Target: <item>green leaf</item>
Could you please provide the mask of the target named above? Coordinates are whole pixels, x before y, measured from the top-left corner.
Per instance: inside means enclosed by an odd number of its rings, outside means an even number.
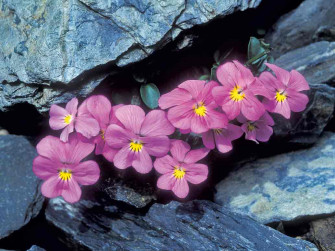
[[[200,76],[198,80],[209,80],[210,79],[210,75],[206,74],[208,75],[204,75]]]
[[[211,74],[210,78],[211,80],[215,80],[216,78],[216,71],[218,67],[219,66],[214,65],[211,69]]]
[[[249,43],[248,46],[248,58],[249,60],[255,57],[260,54],[261,54],[265,51],[264,48],[261,47],[261,41],[254,37],[250,37]]]
[[[146,106],[151,109],[154,109],[158,107],[158,100],[160,96],[160,94],[159,90],[155,84],[151,83],[149,84],[145,84],[141,85],[140,92],[141,97]]]

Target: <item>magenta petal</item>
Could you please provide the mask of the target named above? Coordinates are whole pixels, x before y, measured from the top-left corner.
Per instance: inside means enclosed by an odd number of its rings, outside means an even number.
[[[210,130],[204,133],[202,133],[202,140],[205,147],[209,149],[214,149],[215,147],[214,137],[213,133],[214,134],[212,130]]]
[[[44,157],[40,156],[37,156],[33,161],[33,171],[37,177],[41,179],[46,180],[53,176],[57,176],[58,173],[57,170],[59,167],[58,162],[60,165],[60,162],[53,161]]]
[[[273,111],[274,113],[278,113],[282,115],[287,119],[289,119],[291,114],[290,108],[286,98],[286,100],[282,102],[277,102],[275,107]]]
[[[246,123],[241,126],[242,129],[245,133],[245,139],[253,141],[257,143],[259,142],[256,139],[256,130],[249,131],[248,128],[248,124]]]
[[[242,102],[236,102],[232,100],[230,100],[230,101],[224,104],[223,103],[222,109],[226,114],[229,120],[233,120],[234,119],[240,114]]]
[[[87,108],[91,115],[98,121],[99,125],[107,125],[109,122],[109,118],[112,108],[110,101],[104,96],[102,95],[94,95],[87,99]]]
[[[95,152],[96,155],[98,155],[102,154],[105,146],[105,141],[100,137],[102,136],[97,136],[94,141],[96,145]]]
[[[169,109],[167,116],[168,116],[168,120],[172,123],[174,127],[185,130],[190,129],[191,123],[191,118],[192,118],[194,114],[193,108],[194,103],[193,101],[189,101],[189,102],[183,104]]]
[[[158,101],[159,102],[159,106],[161,109],[165,109],[169,108],[173,106],[180,105],[185,102],[190,101],[192,98],[191,93],[186,90],[178,88],[175,88],[175,89],[168,93],[161,96]]]
[[[219,86],[219,84],[218,83],[214,81],[209,81],[211,82],[206,83],[198,96],[196,101],[199,102],[204,102],[206,104],[210,104],[208,103],[214,102],[213,95],[212,97],[212,92],[213,88]]]
[[[124,126],[127,129],[131,131],[136,134],[140,133],[141,126],[145,118],[145,114],[143,110],[143,109],[138,106],[134,105],[125,105],[116,110],[115,114],[116,116]]]
[[[206,148],[199,148],[201,149],[192,150],[187,153],[185,157],[184,162],[189,164],[190,163],[195,163],[200,160],[206,157],[210,150]]]
[[[289,93],[288,91],[288,96],[287,101],[289,105],[291,110],[295,112],[299,112],[304,111],[309,100],[307,95],[298,92],[290,91]]]
[[[268,126],[263,124],[264,125],[258,125],[258,129],[256,131],[256,139],[259,141],[263,142],[267,142],[270,138],[273,133],[273,131],[272,127]]]
[[[144,147],[140,152],[135,153],[135,155],[132,165],[137,172],[144,174],[149,173],[152,169],[153,166],[152,159]]]
[[[191,121],[191,131],[198,134],[208,131],[209,127],[208,129],[207,123],[205,117],[202,117],[195,114],[192,118]]]
[[[36,147],[38,154],[42,156],[50,159],[57,162],[66,162],[65,143],[61,142],[59,138],[52,136],[46,136],[38,143]]]
[[[89,160],[80,163],[74,167],[73,166],[72,172],[73,170],[73,176],[78,183],[82,185],[90,185],[95,184],[98,180],[100,176],[100,170],[98,165],[95,161]]]
[[[301,91],[308,90],[310,89],[308,83],[305,78],[304,78],[302,74],[295,70],[293,70],[290,72],[291,76],[288,86],[290,88],[295,90],[296,91]]]
[[[273,119],[272,118],[269,114],[268,112],[265,112],[263,116],[261,117],[262,121],[265,121],[263,122],[267,125],[273,126],[275,124]]]
[[[290,73],[287,71],[273,64],[265,63],[275,74],[278,80],[280,81],[286,86],[288,85],[290,78]]]
[[[102,154],[108,161],[113,162],[115,156],[118,151],[118,149],[116,149],[109,147],[106,143]]]
[[[234,63],[230,62],[228,62],[226,63],[221,65],[217,68],[216,73],[217,78],[222,85],[228,87],[229,85],[232,89],[237,83],[239,83],[240,78],[240,74]],[[214,91],[213,89],[213,93],[214,95]]]
[[[184,129],[186,130],[183,129],[179,129],[180,133],[183,134],[188,134],[192,131],[189,129]]]
[[[239,138],[243,135],[243,132],[240,126],[237,126],[233,124],[228,124],[227,128],[227,132],[228,136],[231,140],[235,140]]]
[[[167,155],[165,156],[160,158],[156,158],[155,162],[154,163],[154,167],[156,171],[162,174],[170,173],[173,172],[174,168],[174,167],[179,165],[179,163],[169,155]]]
[[[63,189],[61,194],[65,201],[66,201],[70,203],[74,203],[79,201],[82,193],[81,189],[76,181],[73,178],[66,182],[64,182],[64,184]]]
[[[48,198],[54,198],[61,195],[62,190],[62,186],[61,179],[57,176],[59,175],[55,175],[44,181],[41,187],[41,191],[43,195],[44,196]]]
[[[63,130],[60,136],[60,140],[64,142],[67,142],[69,137],[69,134],[73,132],[74,131],[74,127],[73,122],[71,123],[63,129]]]
[[[130,142],[135,135],[132,133],[127,131],[123,128],[115,124],[109,125],[105,133],[105,138],[106,142],[110,147],[115,148],[120,148],[124,146],[125,145],[129,145]]]
[[[77,112],[78,100],[77,98],[72,98],[67,104],[65,109],[72,115],[76,115]]]
[[[170,173],[166,173],[159,177],[159,179],[157,181],[157,187],[161,189],[168,190],[172,190],[176,181],[176,180],[173,175],[172,172],[168,172]]]
[[[78,111],[77,116],[81,116],[84,115],[88,116],[92,116],[89,111],[87,107],[87,103],[88,99],[85,99],[81,104],[78,109]]]
[[[172,190],[176,196],[180,198],[184,198],[188,195],[189,191],[189,187],[187,182],[185,178],[181,178],[183,179],[176,179],[176,180],[172,188]]]
[[[185,179],[191,183],[194,184],[198,184],[206,180],[208,176],[208,166],[203,164],[193,163],[195,164],[186,164],[183,166],[186,170],[186,172]]]
[[[263,103],[264,107],[267,111],[272,112],[274,111],[277,103],[274,99],[270,100],[266,98],[264,98]]]
[[[131,166],[133,161],[135,157],[135,153],[130,150],[129,145],[126,145],[120,149],[115,155],[113,160],[114,166],[120,169],[125,169]]]
[[[93,152],[94,148],[95,147],[93,143],[86,143],[81,141],[77,135],[71,135],[69,139],[69,142],[65,146],[67,158],[65,162],[72,163],[72,164],[77,163],[78,163],[83,159]]]
[[[87,115],[81,115],[76,118],[75,127],[76,131],[80,133],[84,136],[88,138],[90,138],[98,135],[100,130],[99,123],[94,118]]]
[[[240,77],[241,77],[240,81],[235,84],[237,84],[241,86],[240,82],[243,81],[245,84],[247,86],[252,83],[255,79],[255,78],[250,70],[251,69],[249,69],[241,64],[239,61],[235,60],[233,62],[240,73]]]
[[[187,80],[179,85],[178,87],[185,90],[189,92],[193,98],[194,99],[196,99],[199,95],[204,87],[206,81],[200,80]]]
[[[172,134],[175,130],[173,126],[168,120],[165,112],[161,110],[153,110],[148,113],[145,118],[143,122],[141,127],[140,134],[144,136],[157,136],[168,135]]]
[[[110,117],[109,125],[110,124],[115,124],[122,125],[118,119],[117,118],[115,114],[118,109],[124,106],[123,104],[121,104],[113,106],[109,117]]]
[[[267,71],[266,71],[262,73],[261,74],[259,78],[259,79],[262,83],[264,87],[270,91],[272,93],[274,98],[276,90],[280,90],[285,89],[285,85],[282,83],[269,72]],[[267,97],[271,99],[272,97]]]
[[[206,121],[208,128],[213,129],[222,128],[226,128],[228,123],[228,120],[226,115],[215,110],[208,110],[206,118]]]
[[[143,141],[144,145],[144,147],[149,154],[149,155],[157,157],[161,157],[165,155],[169,152],[170,146],[170,139],[166,136],[157,136],[155,137],[143,137],[139,138]]]
[[[50,116],[49,124],[52,130],[59,130],[63,128],[67,125],[64,120],[67,115],[70,113],[63,108],[57,105],[52,105],[49,112]]]
[[[273,98],[273,93],[267,88],[264,85],[257,77],[254,82],[250,85],[248,90],[249,90],[255,95],[260,95],[264,97],[266,97],[270,99]]]
[[[189,152],[191,148],[190,145],[185,142],[181,140],[171,140],[171,144],[170,151],[174,159],[175,159],[180,162],[183,162],[187,152]]]
[[[244,116],[249,120],[254,121],[258,120],[264,113],[265,111],[265,109],[263,105],[256,97],[249,93],[248,92],[248,96],[243,100],[241,107],[241,111]]]
[[[219,134],[221,135],[216,134],[214,135],[217,149],[222,153],[226,153],[232,150],[233,147],[231,142],[231,138],[226,134]],[[242,133],[243,135],[243,132],[241,128]]]

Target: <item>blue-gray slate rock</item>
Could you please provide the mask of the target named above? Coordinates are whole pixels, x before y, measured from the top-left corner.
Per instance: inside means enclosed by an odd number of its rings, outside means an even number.
[[[302,47],[316,41],[324,40],[329,41],[334,41],[335,37],[335,16],[333,11],[335,7],[335,1],[329,0],[304,0],[298,8],[281,17],[273,27],[273,29],[266,36],[266,41],[270,43],[273,49],[272,54],[275,58],[279,57],[283,54],[294,49]]]
[[[105,77],[108,70],[104,66],[110,65],[124,66],[145,58],[152,53],[177,37],[182,30],[189,29],[196,25],[204,24],[216,18],[225,16],[237,11],[257,7],[262,0],[236,0],[228,1],[206,0],[145,0],[141,1],[135,0],[108,1],[100,0],[48,0],[40,1],[2,0],[0,4],[0,32],[2,39],[0,46],[0,110],[5,110],[17,103],[27,102],[36,106],[39,111],[45,111],[55,101],[66,102],[79,92],[83,96],[89,94],[97,85],[97,79]],[[65,93],[67,97],[60,97]]]
[[[21,228],[25,225],[40,212],[44,200],[39,190],[39,181],[32,171],[32,164],[33,160],[37,155],[35,148],[22,136],[9,135],[0,136],[0,189],[1,193],[0,206],[0,240],[5,237],[9,236],[13,232]]]
[[[44,251],[46,250],[38,246],[34,245],[29,249],[26,251]]]
[[[225,206],[231,210],[251,217],[264,224],[282,221],[287,221],[304,220],[304,218],[310,218],[317,217],[324,214],[330,214],[335,212],[335,133],[326,132],[312,148],[275,156],[270,158],[260,159],[243,165],[216,186],[215,202]]]
[[[64,231],[66,238],[65,242],[73,249],[104,250],[210,250],[308,250],[317,250],[314,245],[308,242],[288,237],[268,227],[262,225],[249,218],[239,215],[210,201],[192,201],[184,204],[177,202],[172,202],[166,205],[154,204],[145,216],[137,216],[127,213],[120,213],[117,208],[91,201],[83,200],[76,204],[68,204],[60,198],[51,200],[46,210],[46,217],[49,222]]]

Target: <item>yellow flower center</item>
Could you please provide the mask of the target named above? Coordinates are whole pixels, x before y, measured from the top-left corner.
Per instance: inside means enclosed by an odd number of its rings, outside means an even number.
[[[206,115],[207,111],[207,109],[205,105],[204,106],[204,102],[200,102],[193,106],[193,108],[196,115],[197,113],[197,115],[202,117]]]
[[[213,129],[214,133],[217,135],[221,135],[223,131],[223,129]]]
[[[105,142],[105,131],[101,129],[100,131],[100,135],[103,141],[104,140]]]
[[[72,115],[67,115],[66,117],[65,115],[64,122],[66,124],[70,124],[72,120]]]
[[[141,141],[133,140],[130,143],[130,150],[134,152],[139,152],[141,151],[143,147],[143,143]]]
[[[184,168],[177,166],[175,166],[174,169],[173,176],[177,179],[181,179],[185,176],[185,172],[186,173]]]
[[[277,91],[276,94],[275,98],[277,102],[282,102],[286,100],[287,98],[286,93],[285,95],[284,91]]]
[[[234,101],[240,101],[244,99],[245,98],[245,94],[243,93],[241,88],[240,87],[236,85],[230,92],[230,98]]]
[[[252,131],[257,127],[252,123],[248,122],[247,129],[250,133]]]
[[[72,171],[69,169],[61,169],[59,170],[58,171],[58,175],[61,180],[66,181],[70,180],[72,177]]]

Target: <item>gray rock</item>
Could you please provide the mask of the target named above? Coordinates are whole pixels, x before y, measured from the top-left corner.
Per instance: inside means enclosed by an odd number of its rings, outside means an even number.
[[[44,251],[46,250],[38,246],[34,245],[29,249],[26,251]]]
[[[90,93],[97,85],[96,81],[85,79],[93,74],[98,79],[106,75],[110,70],[110,65],[124,66],[139,61],[177,37],[182,30],[189,29],[196,25],[204,24],[218,17],[222,17],[237,11],[257,7],[262,0],[243,0],[223,1],[193,0],[189,1],[181,0],[146,0],[142,1],[132,0],[113,1],[93,0],[51,0],[39,1],[3,0],[0,4],[0,32],[4,40],[0,45],[0,110],[5,110],[17,103],[27,102],[36,106],[40,111],[44,111],[55,101],[66,102],[79,92],[84,96]]]
[[[335,2],[331,0],[304,0],[297,9],[280,18],[273,27],[273,31],[266,35],[266,41],[270,43],[273,48],[272,54],[276,58],[289,51],[307,45],[316,40],[329,40],[329,33],[332,34],[332,30],[335,25],[335,16],[333,10],[335,7]]]
[[[101,204],[88,201],[81,201],[74,205],[67,204],[62,199],[58,198],[50,201],[46,211],[46,219],[66,233],[66,243],[71,244],[73,249],[104,250],[242,250],[317,250],[314,245],[308,242],[288,237],[268,227],[259,224],[247,217],[239,215],[208,201],[194,201],[183,204],[176,202],[172,202],[166,205],[154,204],[145,216],[137,216],[126,213],[118,214],[115,210]]]
[[[37,155],[35,148],[22,136],[6,135],[0,137],[0,189],[1,193],[0,208],[0,239],[8,236],[13,232],[19,229],[25,225],[40,212],[44,200],[39,191],[39,181],[32,171],[32,161]]]
[[[308,238],[311,239],[315,240],[319,247],[319,250],[335,250],[335,218],[333,215],[333,217],[322,219],[317,220],[310,223],[311,227]]]
[[[318,143],[310,149],[293,152],[259,160],[242,165],[240,169],[232,173],[225,179],[216,186],[215,202],[228,207],[231,210],[251,217],[264,224],[275,222],[284,221],[305,220],[303,218],[314,217],[335,212],[335,186],[334,182],[335,178],[335,133],[325,133]]]

